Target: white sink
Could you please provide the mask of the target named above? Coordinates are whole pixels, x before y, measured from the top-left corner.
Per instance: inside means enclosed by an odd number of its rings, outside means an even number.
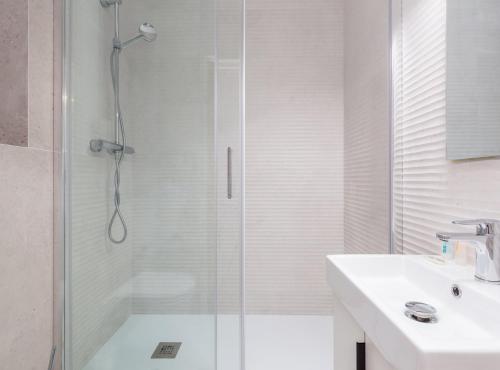
[[[439,258],[427,256],[365,255],[340,255],[328,257],[328,280],[334,294],[359,326],[367,335],[390,365],[399,370],[500,370],[500,286],[487,284],[475,280],[473,267],[465,267],[452,264],[444,264]],[[405,303],[410,301],[420,301],[434,306],[437,310],[437,323],[425,323],[414,321],[405,315]],[[452,284],[458,284],[462,292],[461,298],[454,297],[451,290]]]

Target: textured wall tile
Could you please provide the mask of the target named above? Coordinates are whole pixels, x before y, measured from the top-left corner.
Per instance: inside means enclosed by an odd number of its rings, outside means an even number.
[[[246,283],[247,313],[305,314],[324,314],[330,312],[330,291],[325,281],[325,255],[343,252],[343,1],[281,1],[249,0],[247,4],[247,42],[246,203]]]
[[[28,61],[28,4],[27,0],[0,0],[0,44],[0,128],[0,143],[21,146],[27,146],[28,142],[28,92],[27,83]]]
[[[2,317],[2,329],[0,333],[0,350],[1,368],[10,369],[36,370],[45,368],[48,362],[51,345],[52,327],[52,152],[0,145],[0,222],[2,226],[0,234],[0,317]]]
[[[30,1],[32,14],[30,27],[28,27],[28,2],[23,0],[17,1],[0,0],[0,71],[0,143],[12,145],[0,145],[0,223],[2,227],[0,234],[0,315],[3,319],[0,335],[0,348],[1,368],[14,369],[38,370],[47,366],[52,345],[53,291],[53,201],[53,157],[51,151],[15,147],[27,146],[29,141],[36,147],[50,149],[52,138],[52,4],[50,0]],[[36,78],[30,79],[31,91],[28,97],[28,70]],[[30,63],[28,68],[28,33],[33,36],[30,40]],[[29,125],[33,128],[35,140],[31,140]],[[43,121],[43,135],[36,134]],[[44,144],[37,143],[37,136],[43,139]]]
[[[345,2],[345,62],[345,131],[344,135],[345,163],[345,253],[387,253],[389,249],[389,196],[390,162],[389,164],[390,134],[389,89],[389,38],[388,2],[384,0],[353,0]]]
[[[124,81],[131,87],[122,93],[130,141],[138,153],[132,159],[134,220],[133,231],[133,313],[205,313],[214,311],[216,299],[216,262],[217,234],[214,146],[213,93],[214,8],[214,2],[200,2],[196,0],[168,3],[162,0],[153,0],[145,8],[141,2],[133,2],[123,7],[122,15],[131,21],[125,22],[123,34],[134,33],[138,19],[154,23],[160,33],[158,39],[152,44],[140,44],[128,49],[123,59],[131,72]],[[150,94],[146,97],[141,86],[148,86]]]
[[[29,118],[29,146],[39,148],[48,149],[52,149],[53,131],[53,96],[52,92],[53,78],[53,0],[31,0],[29,3],[29,28],[28,32],[29,38],[28,61],[29,68],[28,74]]]

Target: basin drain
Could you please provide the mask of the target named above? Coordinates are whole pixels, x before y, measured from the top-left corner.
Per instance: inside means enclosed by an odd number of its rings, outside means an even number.
[[[434,307],[428,304],[420,302],[411,301],[405,304],[406,309],[405,314],[407,317],[418,322],[425,323],[436,323],[437,321],[436,313],[437,311]]]

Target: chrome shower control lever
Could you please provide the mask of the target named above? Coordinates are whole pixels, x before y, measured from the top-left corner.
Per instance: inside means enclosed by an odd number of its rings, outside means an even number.
[[[475,275],[477,279],[487,282],[500,284],[500,221],[491,219],[474,219],[472,220],[461,220],[451,222],[454,224],[476,226],[476,233],[456,233],[440,232],[436,233],[436,237],[443,241],[455,241],[459,240],[468,241],[475,246],[476,252],[476,268]]]
[[[117,144],[106,140],[98,139],[91,139],[89,145],[91,151],[96,153],[101,152],[105,150],[110,154],[114,154],[122,151],[123,147],[121,144]],[[134,154],[135,152],[134,148],[129,146],[125,146],[124,154]]]
[[[116,4],[120,5],[122,1],[120,0],[100,0],[101,6],[102,6],[106,8],[112,5]]]

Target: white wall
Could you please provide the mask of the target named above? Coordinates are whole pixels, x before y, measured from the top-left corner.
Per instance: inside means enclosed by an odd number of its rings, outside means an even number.
[[[343,168],[343,0],[286,1],[247,0],[246,142],[246,275],[247,313],[302,314],[326,314],[330,312],[330,291],[325,282],[325,255],[342,252],[344,239]]]
[[[139,24],[147,21],[155,25],[159,38],[153,43],[138,42],[121,53],[132,73],[124,77],[125,83],[123,96],[126,125],[130,144],[137,150],[133,157],[133,196],[130,200],[134,206],[134,223],[131,227],[131,237],[133,241],[133,313],[201,313],[214,312],[216,295],[216,228],[217,224],[215,176],[214,99],[214,3],[191,0],[174,3],[159,0],[125,2],[122,7],[122,38],[134,35]]]
[[[390,211],[389,207],[390,193],[390,157],[389,67],[389,9],[387,0],[351,0],[345,2],[344,76],[345,100],[344,106],[345,112],[344,146],[345,206],[344,240],[346,253],[389,253]]]
[[[436,231],[453,229],[449,222],[454,219],[484,217],[500,218],[500,197],[497,185],[500,181],[500,159],[469,160],[453,162],[446,160],[446,118],[445,114],[446,86],[446,0],[403,0],[402,15],[402,34],[396,34],[397,59],[396,92],[395,153],[395,222],[397,248],[405,253],[440,253],[440,244],[434,237]],[[455,227],[459,231],[465,228]]]

